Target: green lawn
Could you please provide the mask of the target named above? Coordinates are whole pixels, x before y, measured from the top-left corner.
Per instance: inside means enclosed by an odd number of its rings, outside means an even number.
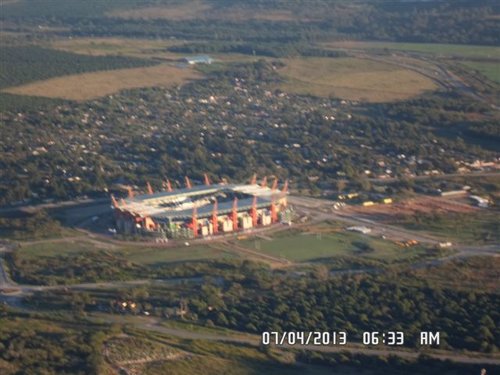
[[[498,58],[500,58],[500,47],[469,45],[447,44],[419,43],[378,42],[335,42],[331,43],[324,43],[325,46],[336,49],[385,49],[426,53],[450,57],[454,56],[465,57]]]
[[[488,62],[484,62],[466,61],[461,63],[462,64],[477,71],[483,75],[487,78],[495,82],[500,83],[500,63]]]
[[[27,245],[23,245],[17,252],[20,256],[29,258],[44,257],[54,257],[62,255],[67,255],[74,254],[91,250],[97,250],[98,248],[91,243],[85,242],[81,240],[73,240],[75,241],[61,242],[46,242]]]
[[[94,251],[107,251],[124,258],[134,263],[144,265],[152,265],[158,263],[164,263],[227,258],[237,258],[238,254],[234,253],[212,248],[208,246],[186,246],[171,248],[152,248],[136,246],[121,247],[103,242],[102,246],[82,239],[76,239],[63,242],[46,242],[24,245],[19,249],[18,254],[23,257],[33,258],[38,257],[52,257],[63,256]]]
[[[284,236],[276,237],[270,241],[259,239],[251,240],[239,243],[249,248],[265,253],[295,261],[301,262],[318,260],[323,258],[344,257],[346,256],[385,261],[392,261],[400,259],[407,259],[422,252],[420,248],[404,249],[391,242],[353,233],[346,232],[330,234],[315,234],[297,232]]]

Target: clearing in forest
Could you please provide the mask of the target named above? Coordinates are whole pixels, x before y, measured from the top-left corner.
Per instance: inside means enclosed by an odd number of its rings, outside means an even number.
[[[370,102],[385,102],[397,100],[403,100],[437,88],[432,80],[414,71],[389,64],[358,58],[295,58],[285,60],[286,66],[279,71],[286,80],[280,86],[283,91],[320,96],[332,96],[352,100],[360,100]]]
[[[181,84],[187,82],[188,80],[201,78],[201,74],[190,68],[180,68],[165,64],[150,67],[126,69],[112,70],[59,77],[27,84],[15,87],[8,88],[2,91],[13,94],[57,98],[79,101],[83,101],[115,93],[121,90],[146,87],[161,86],[169,87]]]

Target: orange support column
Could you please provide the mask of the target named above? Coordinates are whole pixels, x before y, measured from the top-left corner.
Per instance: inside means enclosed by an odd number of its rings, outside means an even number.
[[[271,204],[271,221],[272,223],[276,223],[278,220],[278,214],[276,205],[274,201]]]
[[[257,174],[254,174],[251,179],[250,182],[251,185],[253,185],[257,184]]]
[[[267,176],[265,176],[262,181],[261,184],[261,186],[262,188],[267,187]]]
[[[257,196],[254,196],[252,206],[251,212],[252,222],[252,226],[255,227],[256,227],[258,222],[257,207]]]
[[[218,233],[218,221],[217,212],[218,204],[217,199],[214,203],[214,205],[212,213],[212,219],[213,233],[216,234]]]
[[[118,203],[115,198],[114,195],[111,194],[111,198],[112,204],[114,208],[118,208]]]
[[[235,232],[238,228],[238,224],[237,209],[237,198],[235,198],[233,203],[232,216],[233,225],[233,229]]]
[[[192,220],[192,224],[193,236],[196,237],[197,237],[198,233],[198,229],[197,214],[197,209],[195,206],[193,209]]]
[[[287,193],[288,191],[288,180],[286,180],[282,190],[282,193]]]
[[[146,183],[147,193],[151,195],[152,193],[153,195],[153,190],[151,184],[148,182]]]
[[[278,180],[279,179],[275,178],[272,185],[272,191],[275,191],[277,188],[278,184]]]

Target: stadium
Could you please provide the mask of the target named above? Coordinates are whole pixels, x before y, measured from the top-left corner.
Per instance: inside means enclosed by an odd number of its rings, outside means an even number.
[[[192,187],[190,180],[186,176],[186,188],[173,190],[168,181],[166,191],[154,192],[148,182],[146,194],[136,195],[130,190],[127,198],[117,200],[111,196],[117,231],[123,234],[137,234],[153,236],[159,238],[170,238],[175,239],[205,237],[242,231],[249,231],[253,228],[268,226],[281,221],[290,221],[290,213],[287,207],[287,181],[279,191],[277,179],[270,188],[265,177],[260,185],[256,183],[255,176],[249,184],[211,184],[205,175],[205,184]]]

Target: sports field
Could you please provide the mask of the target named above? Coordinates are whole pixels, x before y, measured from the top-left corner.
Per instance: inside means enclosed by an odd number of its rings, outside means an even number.
[[[404,260],[413,257],[422,253],[422,249],[417,247],[409,249],[404,249],[392,242],[354,233],[342,232],[326,234],[321,232],[317,234],[304,232],[288,232],[275,237],[271,240],[257,239],[241,242],[240,244],[256,251],[298,262],[323,260],[327,258],[342,257],[359,257],[384,261]]]
[[[128,89],[158,86],[169,87],[179,85],[193,79],[201,78],[201,75],[193,69],[184,68],[178,68],[171,65],[163,64],[155,66],[142,68],[123,69],[80,74],[54,78],[5,89],[2,91],[13,94],[57,98],[79,101],[87,100],[115,93],[121,90]]]
[[[436,89],[436,85],[428,78],[408,69],[400,68],[393,65],[359,58],[295,58],[285,60],[286,66],[279,71],[285,80],[281,85],[281,89],[290,92],[320,96],[333,96],[345,99],[373,102],[382,102],[406,99],[420,94],[424,92]]]

